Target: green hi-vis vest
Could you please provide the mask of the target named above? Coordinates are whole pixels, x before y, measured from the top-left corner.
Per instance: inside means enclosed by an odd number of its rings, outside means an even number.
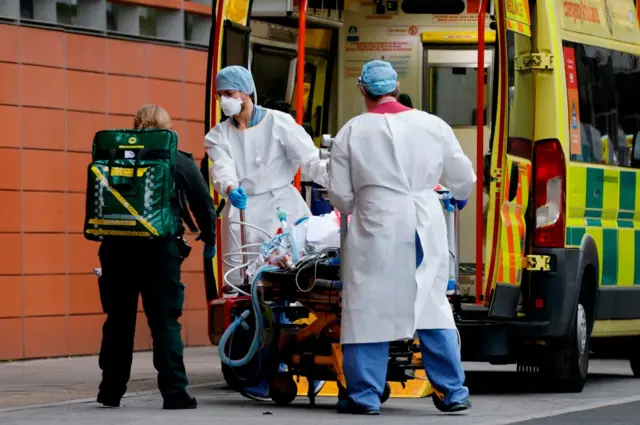
[[[109,239],[136,238],[146,238],[153,239],[173,236],[177,233],[179,222],[179,206],[176,189],[176,163],[178,138],[177,133],[169,130],[152,129],[148,130],[105,130],[97,132],[93,140],[92,161],[88,169],[84,234],[87,239],[97,241]]]

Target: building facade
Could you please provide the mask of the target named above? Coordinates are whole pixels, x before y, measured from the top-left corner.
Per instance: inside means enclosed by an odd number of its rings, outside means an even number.
[[[211,1],[163,0],[0,0],[0,188],[0,206],[3,211],[0,228],[0,360],[95,354],[99,349],[103,316],[94,269],[99,266],[97,254],[99,244],[85,240],[83,234],[85,190],[93,136],[96,131],[107,128],[131,128],[136,109],[146,103],[156,103],[166,108],[172,116],[182,149],[193,153],[198,160],[203,157],[205,82],[208,38],[211,24]],[[183,337],[187,345],[208,345],[206,307],[200,250],[196,249],[183,266],[183,282],[187,285],[185,307],[182,319]],[[136,351],[151,349],[150,333],[140,303],[135,344]],[[190,245],[201,247],[191,236]]]

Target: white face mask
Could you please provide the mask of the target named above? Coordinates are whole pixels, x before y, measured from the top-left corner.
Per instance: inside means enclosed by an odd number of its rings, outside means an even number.
[[[237,115],[241,112],[242,106],[243,101],[241,99],[230,97],[222,96],[220,102],[223,113],[228,117],[231,117]]]

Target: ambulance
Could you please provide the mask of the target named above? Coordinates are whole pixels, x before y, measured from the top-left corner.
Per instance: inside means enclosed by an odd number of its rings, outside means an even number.
[[[206,104],[206,129],[223,120],[215,95],[215,75],[223,66],[242,65],[253,71],[259,105],[292,113],[320,146],[323,134],[334,134],[351,118],[365,110],[356,82],[363,64],[372,59],[389,60],[399,74],[400,92],[410,96],[414,107],[439,116],[451,125],[462,147],[478,171],[478,188],[467,207],[458,213],[457,291],[451,300],[460,334],[463,360],[516,365],[519,371],[536,371],[555,390],[578,392],[585,386],[590,354],[629,358],[634,375],[640,375],[640,255],[634,249],[640,238],[640,59],[640,33],[635,2],[630,0],[214,0]],[[210,337],[213,344],[229,323],[234,301],[222,300],[221,258],[205,262]],[[210,162],[206,157],[201,167],[207,179]]]

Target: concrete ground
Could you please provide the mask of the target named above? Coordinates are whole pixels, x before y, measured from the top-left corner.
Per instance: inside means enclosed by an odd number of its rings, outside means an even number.
[[[80,357],[38,360],[0,363],[0,409],[31,405],[35,405],[59,402],[77,399],[91,398],[95,396],[101,377],[97,356]],[[186,348],[185,355],[190,382],[195,385],[206,384],[221,380],[220,363],[215,347],[201,347],[199,348]],[[134,353],[131,378],[127,392],[137,392],[156,390],[156,372],[153,365],[151,352]]]
[[[381,417],[366,417],[336,414],[334,408],[336,399],[320,399],[317,407],[311,408],[303,396],[287,407],[278,407],[269,402],[256,402],[224,389],[219,371],[219,363],[214,348],[187,349],[185,356],[192,385],[191,391],[199,400],[199,409],[188,411],[163,411],[161,397],[154,391],[155,377],[150,354],[140,353],[135,355],[132,390],[147,392],[127,394],[120,409],[105,409],[93,402],[99,377],[96,358],[66,359],[0,364],[0,407],[0,425],[56,424],[73,425],[85,424],[106,425],[144,425],[221,423],[249,425],[259,421],[261,425],[304,425],[363,424],[373,422],[402,425],[409,421],[416,421],[421,424],[518,425],[576,425],[580,424],[627,425],[640,424],[640,380],[633,379],[627,361],[592,360],[588,385],[581,394],[555,394],[542,392],[535,382],[514,372],[514,367],[494,367],[483,364],[465,364],[468,385],[472,393],[473,409],[466,415],[444,416],[437,411],[429,399],[393,399],[385,403]],[[56,401],[64,401],[47,407],[40,404]]]

